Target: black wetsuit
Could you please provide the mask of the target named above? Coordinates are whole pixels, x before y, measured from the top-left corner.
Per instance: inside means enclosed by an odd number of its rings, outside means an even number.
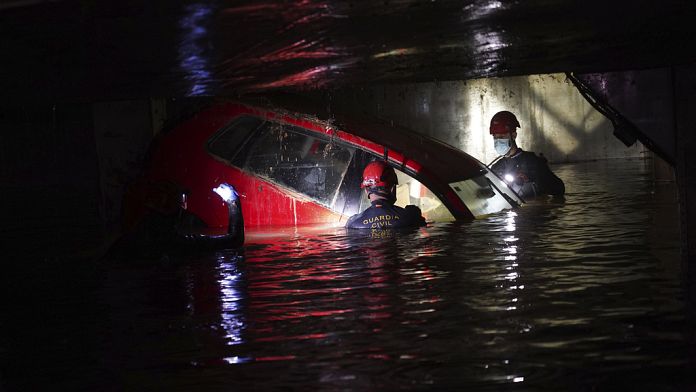
[[[346,224],[346,228],[363,229],[396,229],[410,227],[417,227],[426,225],[425,219],[421,216],[421,211],[417,206],[409,205],[404,208],[397,206],[386,200],[377,200],[370,203],[373,205],[361,213],[351,216]]]
[[[492,165],[491,170],[503,179],[506,174],[512,175],[516,180],[509,186],[523,198],[529,198],[541,195],[552,195],[559,196],[564,194],[565,188],[563,181],[559,178],[551,171],[545,158],[537,156],[535,153],[519,149],[512,157],[503,157]]]

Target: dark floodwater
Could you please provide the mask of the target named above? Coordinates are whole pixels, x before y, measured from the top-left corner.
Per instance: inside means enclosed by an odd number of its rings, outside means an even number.
[[[302,236],[249,245],[240,254],[230,251],[169,255],[146,260],[134,255],[125,261],[83,262],[35,269],[27,268],[7,312],[0,348],[4,373],[0,386],[10,390],[173,390],[177,391],[300,390],[384,391],[389,390],[692,390],[696,388],[694,359],[680,274],[678,214],[674,184],[654,182],[649,161],[613,161],[559,166],[554,168],[567,184],[565,201],[531,203],[519,210],[464,224],[440,224],[385,239],[348,235],[340,230],[323,235]]]

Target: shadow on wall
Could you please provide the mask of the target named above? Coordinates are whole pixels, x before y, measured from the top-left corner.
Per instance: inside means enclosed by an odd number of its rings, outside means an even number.
[[[529,127],[533,131],[526,134],[522,125],[522,142],[531,150],[542,153],[552,162],[567,162],[621,158],[642,158],[647,150],[639,142],[627,148],[614,134],[614,127],[610,120],[591,106],[569,81],[565,80],[565,75],[534,75],[528,78],[530,82],[529,97]]]

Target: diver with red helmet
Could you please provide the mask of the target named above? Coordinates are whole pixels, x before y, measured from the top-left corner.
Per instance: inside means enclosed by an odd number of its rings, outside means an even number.
[[[395,170],[384,161],[376,161],[368,164],[364,170],[361,186],[365,191],[372,205],[361,213],[351,216],[346,224],[346,228],[363,229],[392,229],[425,226],[426,222],[417,206],[409,205],[404,208],[394,205],[396,198],[396,186],[398,182]]]
[[[522,127],[514,114],[508,111],[500,111],[493,116],[490,123],[490,132],[494,139],[494,148],[500,156],[491,166],[491,170],[504,180],[521,198],[530,198],[540,195],[547,195],[562,196],[565,192],[564,182],[554,174],[548,166],[547,160],[542,156],[538,156],[533,152],[523,150],[515,144],[517,134],[516,129]]]

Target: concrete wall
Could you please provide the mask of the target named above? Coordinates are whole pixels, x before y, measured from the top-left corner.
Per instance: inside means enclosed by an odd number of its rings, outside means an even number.
[[[97,200],[100,190],[98,181],[99,177],[92,118],[89,104],[77,102],[52,103],[38,102],[4,102],[0,107],[0,199],[3,209],[0,227],[2,231],[1,249],[18,249],[25,255],[32,255],[43,248],[60,252],[66,245],[80,241],[86,242],[93,231],[99,231],[100,219]],[[14,260],[5,253],[3,257],[10,261]]]
[[[101,193],[100,212],[104,224],[107,230],[113,230],[118,225],[121,215],[121,205],[126,185],[134,179],[141,169],[144,157],[150,142],[154,136],[153,131],[155,124],[153,120],[154,108],[148,100],[139,101],[123,101],[96,103],[92,106],[94,121],[94,129],[99,168]]]
[[[463,150],[485,163],[492,161],[496,156],[488,130],[490,119],[498,110],[509,110],[516,114],[522,126],[518,131],[518,143],[522,148],[544,154],[553,163],[615,158],[644,157],[645,149],[639,142],[628,148],[612,135],[613,128],[610,122],[590,105],[585,100],[563,74],[548,74],[515,77],[480,79],[461,81],[378,86],[334,94],[332,98],[337,105],[347,105],[386,119],[439,139]]]

